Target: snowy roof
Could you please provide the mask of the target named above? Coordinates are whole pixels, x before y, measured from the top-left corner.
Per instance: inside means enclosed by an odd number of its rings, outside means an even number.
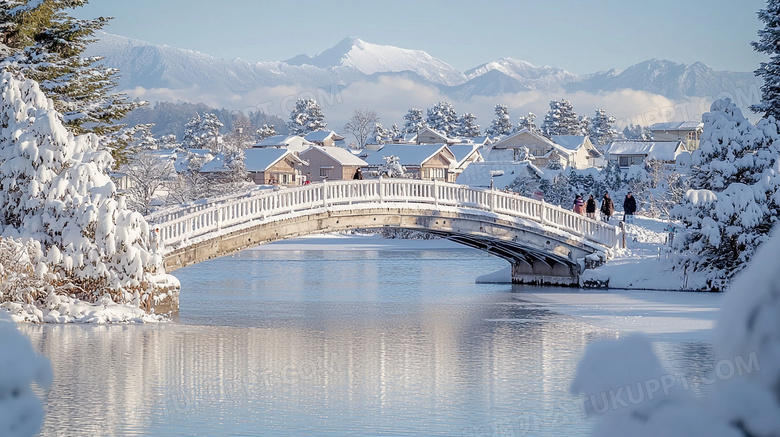
[[[366,158],[366,162],[371,165],[383,165],[387,161],[383,158],[391,155],[398,157],[400,165],[421,165],[438,153],[443,149],[449,150],[448,146],[441,144],[422,145],[402,144],[387,144],[381,149],[372,153]]]
[[[334,140],[344,139],[334,131],[318,130],[319,131],[314,131],[307,134],[303,137],[308,141],[313,142],[320,142],[324,141],[332,136]]]
[[[402,135],[401,140],[404,143],[412,143],[416,142],[417,133],[406,133]]]
[[[260,147],[265,146],[288,145],[293,140],[300,137],[295,136],[283,135],[274,135],[263,140],[255,145]]]
[[[343,148],[331,146],[312,146],[301,153],[304,154],[308,153],[310,150],[315,149],[328,156],[343,165],[349,165],[366,166],[367,162],[356,156],[348,150]]]
[[[247,149],[244,151],[245,155],[244,163],[247,171],[252,172],[260,172],[266,170],[287,155],[289,155],[296,161],[301,162],[299,158],[293,153],[287,149],[267,148],[255,148],[253,149]]]
[[[469,165],[456,179],[456,183],[463,184],[475,187],[490,187],[491,171],[503,171],[503,175],[498,175],[493,177],[494,188],[502,189],[511,184],[517,178],[521,176],[532,175],[541,177],[543,172],[528,161],[518,162],[476,162]]]
[[[213,152],[209,149],[186,149],[187,153],[190,153],[199,156],[204,157],[208,155],[212,155],[213,157]]]
[[[459,144],[455,145],[449,145],[448,147],[455,157],[458,163],[459,164],[477,150],[479,149],[479,145],[475,144]]]
[[[231,170],[225,165],[225,158],[223,154],[219,153],[213,159],[206,163],[201,167],[200,172],[207,173],[216,173],[227,172]]]
[[[484,159],[495,162],[514,162],[514,149],[500,149],[492,148]]]
[[[648,128],[652,131],[690,131],[702,128],[703,124],[702,122],[692,121],[685,121],[681,122],[663,122],[654,124]]]
[[[561,146],[569,150],[573,151],[578,149],[584,145],[587,138],[587,136],[571,135],[552,135],[552,141]]]
[[[675,160],[677,153],[685,149],[681,141],[616,141],[611,143],[607,152],[610,155],[642,155],[648,157],[666,161],[671,161]]]

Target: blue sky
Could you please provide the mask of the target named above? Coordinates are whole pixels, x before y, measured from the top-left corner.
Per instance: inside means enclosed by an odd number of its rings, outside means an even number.
[[[719,70],[753,71],[765,57],[752,51],[750,45],[761,25],[755,13],[767,3],[763,0],[659,0],[644,2],[620,0],[602,0],[587,2],[579,0],[519,1],[500,0],[481,3],[470,1],[423,1],[397,0],[392,2],[299,0],[293,2],[234,0],[207,2],[188,0],[92,0],[91,4],[77,10],[74,15],[85,18],[115,16],[105,30],[111,33],[175,47],[195,50],[225,59],[240,58],[250,61],[284,60],[302,53],[313,55],[332,46],[345,37],[354,36],[369,42],[423,50],[462,71],[502,57],[521,59],[537,65],[553,65],[581,75],[615,67],[621,69],[651,58],[661,58],[683,63],[704,62]]]

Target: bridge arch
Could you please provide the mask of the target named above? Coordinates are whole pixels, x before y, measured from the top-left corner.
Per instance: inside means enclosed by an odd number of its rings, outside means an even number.
[[[576,285],[584,257],[594,253],[607,253],[617,242],[615,227],[543,202],[509,193],[439,182],[402,179],[379,179],[375,180],[330,182],[275,190],[255,190],[245,194],[213,199],[185,207],[165,209],[149,216],[148,220],[158,229],[167,271],[278,240],[319,233],[353,229],[396,228],[429,232],[508,260],[512,265],[513,282]]]

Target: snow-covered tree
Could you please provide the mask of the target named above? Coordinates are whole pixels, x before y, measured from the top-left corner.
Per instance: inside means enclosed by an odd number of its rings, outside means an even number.
[[[513,130],[513,127],[509,116],[509,112],[507,106],[502,104],[495,105],[495,117],[492,121],[491,126],[486,129],[486,134],[494,136],[501,136],[510,134]]]
[[[463,113],[458,120],[458,127],[454,134],[459,136],[471,138],[476,137],[480,135],[480,126],[476,122],[476,116],[472,113]]]
[[[397,123],[393,123],[390,129],[390,132],[394,140],[398,139],[402,137],[402,132]]]
[[[289,121],[287,125],[291,135],[305,135],[311,132],[319,130],[324,130],[327,126],[324,120],[324,115],[320,107],[314,99],[298,99],[294,108],[291,112]]]
[[[427,123],[424,119],[423,110],[418,108],[411,108],[403,117],[405,121],[404,126],[402,132],[406,134],[416,134],[421,129],[427,127]]]
[[[69,9],[86,5],[87,0],[5,0],[0,3],[0,40],[9,53],[0,62],[3,70],[20,72],[27,78],[37,81],[43,92],[54,101],[54,108],[61,113],[66,126],[75,133],[93,132],[104,133],[116,131],[121,125],[114,124],[129,112],[146,103],[129,101],[124,94],[112,92],[116,85],[117,70],[99,63],[100,57],[82,57],[82,53],[93,39],[94,34],[107,24],[108,19],[102,17],[94,19],[76,19],[68,14]]]
[[[147,214],[151,212],[153,200],[156,192],[165,187],[166,183],[175,179],[175,171],[171,160],[161,158],[144,151],[134,154],[129,163],[122,167],[130,182],[128,192],[128,206],[133,209],[143,214]]]
[[[617,134],[617,131],[612,127],[616,121],[615,117],[607,115],[605,109],[596,109],[594,118],[591,121],[588,135],[595,146],[603,146],[611,143]]]
[[[649,128],[645,126],[629,124],[623,129],[622,133],[625,138],[629,140],[638,140],[643,141],[652,140],[652,133]]]
[[[264,123],[261,128],[256,131],[255,136],[255,140],[259,142],[263,140],[272,136],[278,135],[273,124],[269,125]]]
[[[520,116],[517,127],[516,127],[515,131],[520,131],[526,129],[531,132],[536,133],[540,133],[540,129],[536,126],[535,121],[537,116],[534,113],[530,112],[524,116]]]
[[[177,148],[181,146],[174,134],[167,135],[163,135],[158,141],[158,145],[159,149],[166,150],[171,150]]]
[[[765,23],[765,27],[758,32],[759,40],[751,43],[755,51],[771,56],[769,61],[761,63],[755,74],[763,78],[763,83],[761,87],[761,102],[750,107],[754,112],[763,113],[765,117],[773,117],[780,120],[780,0],[768,0],[766,8],[759,11],[758,16],[761,21]]]
[[[356,109],[350,118],[344,126],[344,131],[352,134],[356,139],[356,144],[358,149],[364,149],[368,140],[373,135],[375,137],[379,135],[379,133],[376,128],[379,123],[379,118],[374,110],[362,109]],[[388,135],[381,135],[382,139]]]
[[[580,128],[580,132],[576,135],[579,135],[586,136],[591,128],[591,118],[585,115],[580,115],[579,118]]]
[[[47,99],[36,83],[31,80],[20,81],[6,71],[0,78],[0,236],[37,240],[46,251],[45,264],[39,267],[39,275],[56,275],[65,281],[71,281],[82,290],[81,296],[94,298],[103,292],[134,288],[143,292],[152,280],[148,274],[162,268],[162,257],[149,250],[149,227],[142,215],[126,208],[124,198],[116,196],[116,188],[107,173],[113,163],[112,155],[99,149],[97,136],[93,134],[75,136],[65,128],[51,100]]]
[[[391,135],[390,131],[384,128],[381,123],[375,122],[373,129],[372,136],[376,144],[385,144],[391,140]]]
[[[432,108],[428,109],[427,114],[426,123],[430,128],[447,135],[454,134],[458,127],[458,120],[457,115],[451,102],[442,101],[438,103]]]
[[[571,103],[565,98],[560,100],[555,100],[550,102],[550,110],[546,115],[541,128],[541,133],[549,138],[555,135],[582,135],[582,129],[580,120],[574,111]]]
[[[778,156],[778,126],[773,117],[763,120],[756,126],[750,123],[730,99],[714,101],[709,112],[703,115],[704,128],[700,146],[692,155],[691,189],[686,193],[684,202],[672,212],[683,221],[690,233],[689,238],[682,243],[694,255],[686,261],[699,271],[706,272],[709,286],[722,291],[731,278],[749,262],[757,247],[766,240],[770,229],[780,215],[780,160]]]
[[[207,113],[202,117],[198,115],[188,121],[182,142],[182,146],[187,149],[209,149],[215,154],[219,153],[222,149],[224,140],[220,134],[220,130],[224,125],[213,113]]]

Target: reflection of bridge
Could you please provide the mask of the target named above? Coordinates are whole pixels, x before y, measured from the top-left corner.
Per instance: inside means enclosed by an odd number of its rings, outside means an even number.
[[[167,271],[232,253],[264,243],[311,234],[351,229],[402,228],[432,233],[503,258],[511,262],[513,282],[577,285],[582,260],[589,254],[606,252],[618,242],[615,227],[546,203],[513,194],[440,182],[403,179],[371,180],[330,182],[275,190],[255,190],[245,194],[213,199],[185,207],[168,208],[146,217],[158,229]]]

